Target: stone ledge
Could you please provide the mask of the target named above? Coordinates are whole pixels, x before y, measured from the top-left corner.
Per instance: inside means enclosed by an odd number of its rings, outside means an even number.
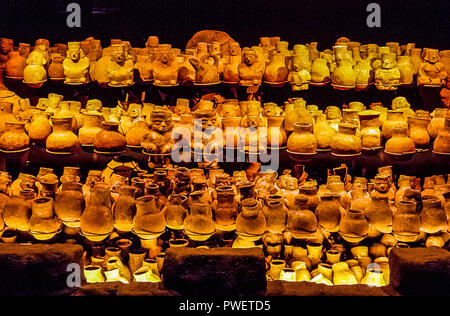
[[[393,248],[389,255],[390,277],[390,284],[396,291],[403,295],[450,295],[450,252],[444,249],[436,247],[431,247],[427,248],[416,248],[412,249],[398,248]]]
[[[188,296],[260,296],[265,294],[267,284],[267,280],[265,274],[265,262],[262,250],[257,248],[247,249],[220,248],[208,249],[179,248],[169,248],[166,253],[162,270],[164,288],[175,291],[181,295]]]
[[[82,269],[82,258],[83,250],[80,245],[64,244],[0,244],[0,295],[48,295],[54,292],[67,289],[67,278],[72,271],[66,271],[68,265],[72,263],[77,263]]]

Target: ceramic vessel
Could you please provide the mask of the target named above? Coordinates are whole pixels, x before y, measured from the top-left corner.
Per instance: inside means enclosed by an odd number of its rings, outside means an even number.
[[[51,120],[53,128],[53,132],[47,137],[46,144],[47,151],[54,153],[73,153],[79,150],[79,142],[78,138],[72,131],[72,119],[71,115],[70,117],[59,117],[61,118],[52,117]]]
[[[411,56],[405,55],[407,56],[398,56],[397,58],[398,68],[400,72],[400,84],[408,85],[412,83],[414,78],[414,66],[411,60]]]
[[[0,137],[0,149],[4,151],[12,152],[19,151],[29,148],[30,139],[25,131],[25,123],[17,122],[5,122],[5,131]]]
[[[106,66],[106,70],[108,75],[109,81],[109,86],[131,86],[134,82],[134,69],[135,65],[133,56],[129,55],[127,52],[124,44],[116,44],[111,46],[112,48],[111,58],[110,59]]]
[[[341,220],[339,226],[339,233],[342,238],[347,241],[352,243],[356,243],[360,242],[368,235],[369,225],[365,217],[364,216],[364,212],[360,210],[349,209],[346,214]]]
[[[79,129],[78,133],[79,141],[82,146],[92,146],[94,142],[95,137],[102,129],[102,121],[103,117],[99,114],[95,112],[85,112],[83,115],[83,126]]]
[[[61,54],[57,53],[53,54],[51,54],[51,62],[48,68],[48,75],[50,79],[55,80],[65,80],[65,78],[63,62],[65,58]]]
[[[156,51],[155,59],[153,63],[153,76],[154,84],[165,86],[163,85],[173,86],[177,84],[179,68],[179,63],[176,61],[176,57],[170,49],[158,48]]]
[[[381,123],[379,117],[380,117],[380,113],[376,111],[370,110],[365,110],[367,111],[362,111],[358,113],[359,118],[361,126],[361,140],[363,148],[377,148],[381,146],[382,137],[380,129]]]
[[[66,182],[61,185],[61,189],[56,194],[54,203],[54,207],[55,213],[65,226],[70,227],[80,227],[80,221],[81,215],[85,208],[85,201],[83,196],[82,187],[81,183],[73,182]]]
[[[215,232],[215,224],[213,220],[212,206],[208,204],[193,203],[190,208],[190,212],[185,219],[183,224],[185,233],[191,240],[198,241],[204,241],[210,238]]]
[[[32,214],[29,221],[30,231],[34,238],[38,240],[47,240],[53,238],[60,230],[61,225],[57,217],[55,216],[53,207],[54,205],[53,199],[48,197],[42,197],[33,200],[31,204],[32,210]]]
[[[330,145],[335,134],[336,134],[336,130],[332,127],[330,125],[326,118],[326,114],[317,114],[319,115],[315,116],[315,121],[313,129],[313,133],[315,138],[317,142],[317,148],[322,149],[326,149],[330,148]]]
[[[167,227],[174,230],[183,230],[183,224],[188,212],[184,205],[186,199],[183,195],[173,194],[169,196],[168,204],[163,208],[163,213],[165,217]]]
[[[238,215],[236,222],[236,232],[240,238],[251,241],[255,241],[260,239],[266,230],[266,220],[264,215],[260,211],[261,207],[258,201],[252,198],[248,198],[241,201],[242,211]]]
[[[383,124],[382,127],[382,133],[385,139],[387,140],[391,138],[392,136],[392,131],[394,127],[402,127],[407,128],[408,126],[407,122],[401,110],[388,110],[387,113],[386,119]]]
[[[395,90],[400,83],[401,74],[397,66],[396,57],[395,53],[387,53],[381,55],[381,67],[376,70],[375,75],[375,84],[378,89],[383,90]]]
[[[420,63],[417,77],[417,86],[434,86],[439,87],[443,85],[447,76],[447,71],[445,65],[438,60],[440,60],[439,51],[436,49],[425,48],[423,54],[423,61],[424,62]]]
[[[235,194],[232,186],[220,186],[216,188],[216,195],[217,199],[212,203],[216,225],[216,229],[223,231],[231,231],[235,229],[235,225],[237,214],[237,203],[235,200]]]
[[[26,66],[26,57],[21,56],[19,51],[11,51],[8,55],[8,61],[4,64],[5,70],[5,75],[12,78],[17,79],[23,79],[24,75],[24,70]]]
[[[263,77],[264,71],[265,66],[263,61],[261,61],[255,50],[247,48],[243,48],[243,53],[242,60],[238,67],[239,83],[242,85],[260,85]]]
[[[120,186],[118,190],[119,192],[119,198],[114,202],[113,209],[114,227],[118,230],[122,232],[130,232],[133,226],[133,219],[136,213],[136,204],[134,199],[136,190],[133,186]]]
[[[98,183],[91,192],[85,209],[80,219],[80,226],[82,234],[91,241],[100,241],[104,239],[113,231],[114,227],[113,215],[111,210],[112,200],[111,194],[104,184]]]
[[[408,118],[409,134],[410,138],[414,141],[416,148],[424,148],[428,146],[430,141],[430,137],[427,128],[431,120],[429,118],[409,117]]]
[[[48,136],[52,133],[52,127],[49,121],[49,114],[42,111],[34,111],[32,117],[31,122],[28,126],[28,134],[30,138],[31,142],[35,143],[39,145],[44,145]]]
[[[332,232],[337,232],[339,228],[339,224],[341,220],[341,218],[344,214],[344,210],[338,201],[340,195],[334,194],[327,194],[321,197],[321,202],[316,209],[315,213],[317,217],[317,221],[319,226],[323,231]]]
[[[94,147],[94,150],[100,153],[110,153],[121,152],[125,150],[126,146],[126,140],[124,136],[118,132],[119,127],[119,123],[105,121],[102,125],[102,131],[101,131],[95,135],[93,143]]]
[[[293,237],[297,239],[301,239],[309,237],[313,235],[317,230],[317,221],[316,217],[312,211],[308,207],[308,197],[304,195],[297,195],[295,198],[294,208],[288,211],[287,226],[287,230],[291,233]]]
[[[88,57],[86,57],[81,47],[80,42],[68,42],[68,49],[66,53],[66,57],[63,62],[63,66],[65,79],[65,83],[70,84],[81,84],[89,82],[89,73],[90,61]]]
[[[394,127],[392,130],[392,137],[386,142],[385,147],[385,152],[390,153],[396,154],[400,154],[413,153],[415,150],[415,145],[412,139],[408,137],[407,133],[407,129],[403,127]]]
[[[34,190],[30,189],[22,189],[19,196],[14,196],[9,199],[6,203],[3,212],[3,220],[7,226],[21,231],[29,231],[29,220],[32,212],[31,205],[31,201],[35,198],[36,194]]]
[[[312,154],[316,153],[317,143],[316,139],[312,133],[312,125],[303,123],[294,123],[294,131],[289,137],[287,143],[287,147],[290,152],[299,153],[308,153]]]
[[[430,234],[435,234],[439,232],[447,231],[447,219],[445,211],[442,205],[441,200],[433,196],[429,198],[422,199],[423,208],[420,213],[421,227],[420,226],[421,231]]]
[[[156,204],[156,197],[152,195],[147,195],[136,199],[136,214],[133,220],[133,228],[135,233],[139,236],[144,239],[157,238],[162,232],[163,234],[166,225],[164,215],[159,205]]]
[[[403,242],[414,242],[420,234],[421,220],[419,216],[416,211],[416,205],[414,202],[400,201],[397,205],[398,210],[395,213],[393,218],[392,229],[394,235],[398,241]]]
[[[364,214],[369,224],[369,234],[374,234],[374,230],[386,234],[392,232],[392,227],[393,211],[389,205],[387,196],[373,196],[369,204],[365,210],[364,209]]]
[[[323,58],[317,58],[313,60],[311,67],[311,83],[316,83],[321,84],[326,83],[330,81],[330,71],[327,62],[327,60]]]
[[[441,153],[450,153],[450,118],[448,114],[445,119],[444,128],[443,128],[438,131],[438,135],[434,142],[433,146],[433,150],[436,152]]]
[[[269,62],[265,68],[264,77],[264,81],[271,83],[280,83],[286,81],[289,73],[289,71],[286,65],[286,59],[284,54],[274,52],[270,55]]]
[[[268,123],[267,130],[267,146],[270,147],[281,147],[285,146],[287,138],[284,128],[282,128],[284,117],[282,116],[268,116],[267,119]]]
[[[331,144],[332,153],[338,155],[353,155],[361,153],[362,146],[361,142],[361,138],[356,135],[357,126],[352,124],[346,123],[340,123],[339,126],[338,133],[335,135]]]

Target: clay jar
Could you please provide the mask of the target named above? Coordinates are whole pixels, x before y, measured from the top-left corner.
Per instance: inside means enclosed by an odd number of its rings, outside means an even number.
[[[79,147],[79,142],[78,138],[72,131],[72,117],[59,117],[61,118],[52,117],[51,120],[53,127],[53,132],[47,137],[46,144],[47,151],[51,153],[73,153],[78,151]]]
[[[433,196],[422,200],[423,208],[420,213],[421,225],[420,231],[430,234],[434,234],[443,231],[447,231],[447,219],[445,211],[441,204],[441,200]]]
[[[450,153],[450,116],[446,116],[448,117],[445,120],[445,124],[443,129],[439,130],[438,135],[434,142],[433,149],[435,152],[440,153]]]
[[[346,123],[339,123],[338,128],[338,132],[333,139],[331,145],[332,153],[338,155],[352,155],[361,153],[362,146],[361,142],[361,138],[356,135],[357,130],[357,126],[352,124]]]
[[[0,102],[0,134],[5,132],[5,123],[8,122],[16,122],[17,120],[15,116],[13,114],[13,109],[14,103],[10,102],[2,102],[4,101]]]
[[[271,233],[281,234],[285,230],[286,226],[287,218],[287,214],[288,210],[284,205],[283,201],[277,200],[269,200],[266,207],[263,208],[263,214],[266,219],[266,230]]]
[[[373,81],[374,73],[374,72],[371,66],[371,62],[370,59],[364,59],[362,60],[358,60],[356,64],[353,69],[356,73],[356,77],[355,88],[357,90],[362,90],[368,87],[371,82]]]
[[[51,134],[52,130],[49,120],[49,114],[42,111],[33,111],[31,122],[28,126],[28,134],[32,142],[38,145],[45,145],[46,139]]]
[[[329,81],[330,81],[330,71],[327,64],[327,60],[323,58],[317,58],[313,60],[311,67],[311,83],[320,83],[318,84],[325,83]]]
[[[160,208],[156,205],[156,197],[153,195],[147,195],[136,199],[136,214],[133,220],[133,228],[136,234],[142,238],[154,238],[160,235],[164,230],[166,225],[164,215]]]
[[[63,56],[59,54],[52,54],[51,59],[51,64],[49,65],[48,72],[50,79],[57,80],[64,80],[65,78],[64,70],[63,66],[64,56]]]
[[[317,114],[319,115],[315,116],[315,121],[313,129],[313,133],[315,138],[317,142],[317,148],[322,149],[326,149],[330,147],[331,142],[333,138],[336,133],[335,129],[331,127],[326,118],[326,114]]]
[[[216,229],[223,231],[231,231],[235,229],[235,223],[237,215],[237,203],[235,200],[235,196],[234,191],[232,186],[220,186],[216,188],[217,200],[214,201],[212,206],[214,211],[214,216],[216,224]]]
[[[282,127],[283,122],[285,117],[281,116],[268,116],[267,118],[268,122],[267,133],[267,146],[270,147],[276,148],[283,147],[286,143],[287,138],[286,133]]]
[[[26,66],[26,58],[22,56],[21,56],[19,51],[11,51],[8,55],[8,61],[4,64],[5,70],[5,75],[14,79],[23,79],[23,76],[24,70]]]
[[[339,194],[326,194],[321,197],[321,202],[316,209],[315,213],[317,218],[318,224],[321,229],[328,232],[337,232],[339,229],[339,225],[341,218],[345,212],[345,211],[339,202],[340,196]]]
[[[81,215],[85,207],[85,202],[82,191],[82,184],[75,182],[66,182],[61,185],[61,190],[56,193],[54,204],[55,213],[65,226],[70,227],[80,227],[80,221]]]
[[[429,133],[432,138],[436,138],[438,134],[439,130],[443,129],[445,125],[445,118],[448,111],[448,109],[444,108],[437,108],[433,111],[434,115],[432,112],[432,118],[427,128],[427,129]]]
[[[312,211],[308,209],[308,197],[305,195],[297,195],[295,198],[294,209],[288,211],[287,226],[287,230],[291,233],[294,238],[298,239],[302,239],[307,238],[313,236],[317,229],[317,221],[316,217]]]
[[[392,131],[392,137],[386,142],[385,147],[385,152],[389,153],[398,154],[412,153],[415,152],[415,145],[413,140],[407,136],[407,129],[404,127],[394,127]]]
[[[138,119],[140,118],[136,119],[131,127],[126,134],[125,138],[128,146],[140,147],[143,135],[144,135],[151,131],[147,123],[144,119]]]
[[[126,148],[126,140],[124,136],[118,132],[119,127],[119,123],[107,121],[102,123],[102,131],[101,131],[95,135],[93,144],[94,146],[94,151],[101,153],[103,152],[108,153],[114,153],[123,152]]]
[[[357,243],[363,240],[368,234],[369,226],[367,221],[364,215],[363,211],[350,209],[347,212],[340,222],[339,227],[339,233],[342,238],[347,241],[351,243]]]
[[[36,194],[34,190],[30,189],[22,189],[19,196],[14,196],[9,199],[5,205],[3,212],[3,218],[5,223],[8,227],[16,229],[20,231],[29,231],[29,219],[31,215],[31,201],[35,198]]]
[[[54,209],[53,207],[54,203],[52,198],[46,197],[42,197],[33,200],[31,204],[32,208],[32,214],[29,221],[30,229],[31,234],[38,240],[46,240],[50,239],[56,235],[60,229],[61,224],[58,219],[54,214]]]
[[[380,112],[375,111],[371,110],[363,111],[358,113],[359,118],[361,126],[361,140],[363,148],[376,148],[381,146],[382,137],[381,132],[379,128],[381,124],[379,117],[380,117]]]
[[[260,212],[260,204],[256,199],[248,198],[241,201],[242,210],[239,214],[236,220],[236,232],[240,238],[250,241],[255,241],[261,238],[266,230],[266,219],[264,215]]]
[[[29,138],[25,131],[25,123],[17,122],[5,122],[5,131],[0,137],[0,148],[5,151],[18,151],[23,150],[28,148],[30,139]]]
[[[134,197],[135,197],[136,188],[130,186],[124,185],[126,186],[120,186],[118,190],[119,192],[119,196],[117,200],[113,205],[113,209],[114,227],[118,230],[122,232],[128,232],[132,230],[133,224],[133,219],[136,213],[136,205]]]
[[[79,129],[78,133],[79,141],[82,146],[92,146],[94,141],[95,136],[102,130],[102,122],[103,118],[102,115],[94,112],[85,112],[83,115],[83,126]]]
[[[104,239],[112,232],[114,228],[113,215],[111,211],[112,198],[109,189],[102,183],[97,183],[94,187],[90,194],[90,197],[87,206],[80,219],[80,225],[82,234],[92,241],[100,241]]]
[[[419,216],[416,211],[416,203],[412,202],[405,201],[401,201],[396,204],[398,209],[395,213],[393,218],[392,229],[394,235],[398,241],[403,242],[414,242],[420,234],[421,220]]]
[[[387,196],[373,196],[368,206],[364,211],[364,214],[369,224],[369,234],[371,233],[376,234],[377,231],[383,233],[387,234],[392,232],[392,226],[393,212],[389,205]]]
[[[398,56],[397,58],[398,68],[400,72],[400,84],[408,85],[412,83],[414,78],[414,66],[413,64],[410,56],[406,55],[407,56]]]
[[[428,118],[423,118],[409,116],[407,119],[409,127],[409,134],[410,138],[414,141],[416,148],[423,148],[428,146],[430,141],[430,137],[427,129],[430,119]]]
[[[312,125],[307,123],[294,123],[294,131],[289,137],[287,143],[287,147],[290,152],[297,153],[309,153],[313,154],[316,153],[317,143],[316,139],[312,133]]]
[[[264,74],[264,81],[271,83],[278,83],[285,82],[287,79],[289,71],[286,65],[286,58],[284,54],[275,52],[270,55],[269,62],[266,66]]]
[[[382,127],[382,133],[386,140],[390,139],[392,136],[392,131],[394,127],[402,127],[407,128],[408,126],[407,122],[403,114],[403,111],[399,110],[388,110],[387,113],[386,119],[383,124]]]
[[[187,211],[184,205],[187,199],[184,195],[173,194],[169,196],[167,205],[163,208],[163,212],[166,222],[166,226],[171,229],[176,230],[182,230],[184,221],[187,215]]]
[[[198,241],[204,241],[210,238],[215,232],[215,224],[213,220],[212,206],[208,204],[198,203],[193,203],[190,208],[190,213],[185,219],[183,224],[185,233],[191,240]]]

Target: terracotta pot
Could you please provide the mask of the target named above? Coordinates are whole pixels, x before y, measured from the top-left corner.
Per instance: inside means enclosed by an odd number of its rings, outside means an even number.
[[[342,217],[344,213],[344,209],[340,204],[338,200],[340,196],[336,194],[327,194],[321,197],[321,202],[316,209],[315,213],[317,217],[317,221],[320,228],[325,231],[330,232],[337,232],[339,228],[339,224]]]
[[[316,153],[317,143],[316,139],[312,133],[312,125],[305,123],[294,123],[294,131],[289,137],[287,143],[287,147],[289,151],[296,153]]]
[[[41,240],[47,240],[52,238],[60,231],[61,225],[57,217],[55,216],[53,207],[54,203],[52,198],[46,197],[42,197],[33,200],[31,204],[32,208],[32,214],[29,223],[30,227],[30,231],[34,238]]]
[[[133,227],[138,236],[142,236],[148,238],[154,238],[160,235],[164,230],[166,225],[164,215],[161,209],[156,203],[156,197],[153,195],[147,195],[136,199],[136,214],[133,220]]]
[[[442,231],[443,232],[447,231],[447,219],[445,211],[441,204],[441,200],[433,196],[422,200],[423,208],[420,214],[421,224],[421,231],[430,234],[434,234]]]
[[[329,148],[331,143],[332,139],[336,133],[336,130],[330,126],[329,122],[327,121],[326,116],[325,114],[317,114],[319,115],[315,116],[315,121],[313,129],[313,133],[315,138],[317,142],[317,148],[324,149]]]
[[[356,125],[345,123],[341,123],[337,126],[339,126],[338,132],[333,139],[331,146],[332,152],[336,154],[357,154],[361,152],[362,146],[360,137],[356,135],[357,127]]]
[[[178,57],[179,60],[178,65],[179,63],[178,76],[178,82],[184,84],[190,84],[194,83],[196,76],[196,71],[195,69],[189,61],[190,56],[185,54],[180,54]]]
[[[144,135],[151,131],[147,123],[144,119],[136,119],[130,129],[127,131],[126,135],[126,139],[127,145],[132,146],[141,146],[141,142]]]
[[[128,232],[132,230],[133,224],[133,219],[136,213],[136,204],[134,199],[134,195],[136,191],[135,187],[127,186],[120,186],[118,190],[119,192],[119,197],[113,206],[114,227],[118,230],[122,232]]]
[[[51,64],[49,65],[48,72],[50,79],[58,80],[62,80],[65,79],[64,69],[63,66],[64,56],[63,56],[59,54],[52,54],[51,60]]]
[[[408,126],[406,119],[403,114],[403,111],[399,110],[388,110],[386,119],[383,124],[382,127],[382,133],[386,140],[390,139],[392,136],[392,131],[394,127],[402,127],[407,128]]]
[[[373,68],[371,66],[371,60],[369,59],[365,59],[361,60],[358,60],[356,64],[353,69],[356,73],[356,75],[355,88],[358,90],[368,88],[369,84],[373,82],[374,74]]]
[[[312,236],[317,230],[317,220],[313,212],[308,209],[308,197],[304,195],[297,195],[295,199],[295,204],[293,209],[288,211],[287,226],[287,230],[291,233],[293,237],[297,239],[301,239]]]
[[[109,122],[105,121],[102,125],[102,131],[96,134],[93,145],[95,150],[99,152],[105,152],[109,153],[114,152],[123,152],[126,148],[126,140],[124,136],[118,132],[119,124],[114,122]]]
[[[339,226],[339,233],[342,238],[347,241],[352,243],[356,243],[360,242],[368,235],[369,225],[366,219],[365,219],[363,211],[359,210],[355,210],[349,209],[346,214],[341,220]]]
[[[236,232],[240,238],[251,241],[255,241],[260,239],[266,230],[266,221],[265,216],[261,213],[260,209],[260,205],[258,201],[252,198],[242,200],[242,211],[238,215],[236,222]]]
[[[166,226],[170,228],[170,229],[179,230],[183,229],[183,222],[187,215],[187,211],[183,204],[187,199],[182,195],[173,194],[169,196],[168,204],[163,208],[163,212],[166,222]]]
[[[113,217],[111,210],[112,199],[110,191],[103,185],[99,183],[96,185],[91,193],[87,206],[82,215],[80,221],[81,232],[90,240],[99,241],[104,239],[114,230]]]
[[[428,134],[427,128],[431,120],[426,118],[412,117],[408,117],[409,133],[410,138],[413,140],[417,148],[426,147],[429,145],[430,139],[429,132]]]
[[[5,205],[3,213],[3,217],[5,224],[9,227],[16,229],[20,231],[29,231],[29,221],[31,214],[31,201],[35,198],[36,194],[32,189],[22,189],[19,196],[13,196]]]
[[[216,188],[217,199],[213,203],[214,219],[215,217],[216,227],[217,229],[223,231],[231,231],[235,229],[235,223],[237,215],[237,204],[235,200],[235,196],[234,191],[232,186],[220,186]]]
[[[286,133],[282,127],[283,122],[285,117],[281,116],[268,116],[267,118],[268,122],[267,131],[267,146],[270,147],[282,147],[286,144],[287,136],[286,138]]]
[[[369,224],[369,233],[375,230],[382,233],[386,234],[392,232],[392,227],[393,211],[389,205],[387,196],[381,197],[373,196],[368,206],[364,211],[364,214]]]
[[[381,124],[379,117],[380,117],[380,113],[376,111],[370,110],[362,111],[358,113],[359,118],[361,126],[361,140],[363,148],[375,148],[381,146],[382,137],[381,132],[379,128]]]
[[[435,152],[442,153],[450,153],[450,118],[448,115],[445,119],[445,124],[444,128],[440,129],[438,133],[438,135],[435,141],[434,142],[433,148]]]
[[[313,124],[313,117],[306,108],[306,102],[301,98],[294,98],[294,103],[291,110],[286,109],[284,114],[285,116],[285,124],[284,124],[286,132],[292,132],[294,129],[294,123],[298,123]]]
[[[5,70],[5,75],[9,77],[11,77],[15,79],[21,79],[23,78],[24,70],[26,66],[26,58],[21,56],[19,51],[11,51],[8,55],[8,61],[4,64]]]
[[[79,129],[78,133],[79,141],[82,146],[92,146],[96,135],[102,130],[102,123],[103,117],[99,114],[91,112],[85,112],[83,115],[83,126]]]
[[[393,218],[392,229],[394,235],[398,241],[403,242],[414,242],[417,238],[419,236],[421,224],[421,220],[419,216],[416,211],[416,204],[413,202],[400,201],[397,205],[398,210],[395,213]]]
[[[399,127],[395,126],[392,131],[392,137],[386,142],[385,147],[385,151],[389,153],[399,154],[406,153],[411,153],[415,152],[415,145],[412,139],[408,137],[407,133],[407,129],[404,127]]]
[[[269,58],[269,62],[266,66],[263,79],[267,82],[276,83],[285,82],[287,79],[289,71],[286,65],[286,59],[284,54],[278,53],[272,53]]]
[[[400,72],[400,84],[404,84],[407,85],[412,83],[414,78],[414,66],[413,64],[410,56],[398,56],[397,59],[398,64],[398,68]]]
[[[330,71],[327,64],[327,60],[323,58],[315,58],[312,63],[311,68],[311,82],[314,83],[324,83],[329,81],[330,79]]]
[[[5,123],[8,122],[17,122],[16,118],[13,114],[13,109],[14,103],[10,102],[0,101],[0,134],[5,132]]]
[[[47,137],[46,144],[47,151],[51,152],[60,153],[73,153],[78,151],[79,147],[79,142],[78,138],[72,131],[72,122],[73,118],[71,117],[52,117],[51,120],[53,127],[53,132]]]
[[[5,131],[0,137],[0,148],[5,151],[16,151],[25,149],[29,147],[29,142],[30,140],[28,136],[25,131],[25,123],[17,122],[5,122]]]
[[[449,109],[443,108],[437,108],[433,111],[432,116],[434,118],[432,118],[427,128],[427,129],[429,133],[432,138],[436,138],[438,134],[439,130],[443,129],[445,126],[445,118],[447,114],[448,110]]]
[[[81,183],[71,182],[62,183],[61,190],[56,193],[54,205],[55,213],[65,226],[70,227],[80,227],[80,221],[81,215],[84,210],[85,206],[85,201],[83,196],[82,187]]]
[[[49,114],[42,111],[35,111],[33,113],[31,122],[28,127],[28,134],[31,141],[39,145],[44,145],[48,136],[51,134],[52,130],[49,120]]]
[[[198,241],[204,241],[210,238],[215,232],[215,224],[213,220],[212,208],[210,204],[193,203],[190,208],[190,212],[185,219],[183,224],[185,233],[191,240]]]

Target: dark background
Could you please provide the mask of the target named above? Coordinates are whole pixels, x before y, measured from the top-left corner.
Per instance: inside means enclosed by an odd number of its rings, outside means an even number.
[[[278,36],[292,44],[319,41],[319,50],[331,47],[338,37],[346,36],[355,41],[382,44],[388,41],[397,41],[402,43],[415,42],[417,47],[430,47],[448,50],[450,41],[450,0],[343,0],[339,1],[287,0],[153,0],[0,0],[0,32],[2,37],[15,38],[15,45],[19,42],[33,43],[38,38],[43,37],[49,39],[52,43],[82,40],[90,35],[101,40],[106,47],[112,37],[130,41],[135,47],[144,46],[147,36],[158,35],[161,43],[170,43],[175,47],[183,48],[191,36],[196,32],[203,29],[215,29],[227,32],[237,41],[241,43],[241,47],[257,44],[260,36]],[[80,4],[82,9],[81,28],[67,28],[65,8],[72,2]],[[381,28],[369,28],[366,24],[367,13],[366,8],[371,1],[381,4]]]

